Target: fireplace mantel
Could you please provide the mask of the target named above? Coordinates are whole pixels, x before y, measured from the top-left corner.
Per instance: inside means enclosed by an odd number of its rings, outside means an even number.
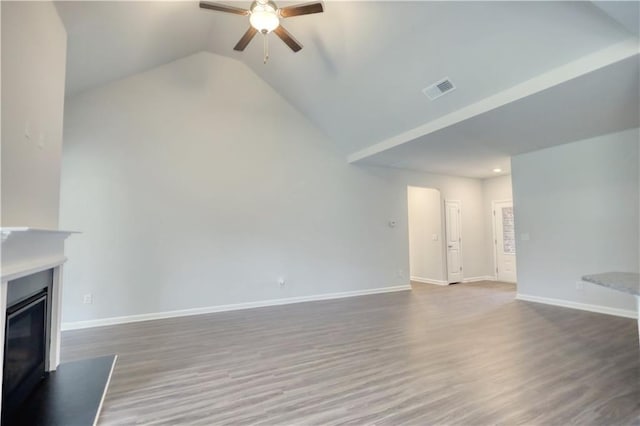
[[[51,320],[50,339],[46,371],[54,371],[59,366],[62,281],[62,266],[66,260],[64,253],[64,239],[77,232],[58,230],[40,229],[25,227],[0,227],[1,243],[0,257],[1,259],[0,278],[0,342],[4,342],[4,337],[7,306],[7,291],[10,281],[46,270],[53,269],[53,281],[51,297]],[[3,364],[4,356],[4,345],[0,343],[0,364]],[[0,367],[0,390],[2,382],[2,371]]]
[[[65,262],[64,249],[64,241],[68,236],[77,232],[71,231],[40,229],[25,227],[5,227],[0,229],[0,234],[2,238],[1,253],[1,281],[5,282],[43,270],[52,268]]]

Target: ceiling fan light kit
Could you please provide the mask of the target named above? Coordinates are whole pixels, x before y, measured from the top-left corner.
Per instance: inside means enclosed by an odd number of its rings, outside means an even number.
[[[249,16],[249,28],[234,47],[235,51],[243,51],[258,31],[264,36],[264,64],[268,59],[268,41],[267,37],[269,33],[274,32],[292,51],[297,52],[302,49],[302,45],[279,23],[282,18],[286,18],[303,15],[319,13],[323,12],[324,8],[322,2],[317,2],[278,8],[274,2],[269,0],[256,0],[251,5],[249,9],[244,9],[217,3],[213,3],[204,1],[200,1],[200,8],[229,13],[246,16]]]
[[[274,30],[279,26],[279,16],[277,12],[277,8],[273,2],[268,2],[264,4],[256,1],[251,5],[250,11],[251,11],[249,20],[252,27],[263,34],[272,32]]]

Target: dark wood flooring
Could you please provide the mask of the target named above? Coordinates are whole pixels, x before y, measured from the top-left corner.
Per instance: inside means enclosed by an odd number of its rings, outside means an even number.
[[[514,285],[488,282],[443,287],[419,284],[412,291],[297,304],[63,332],[63,360],[71,360],[116,353],[119,357],[99,422],[106,425],[151,424],[199,425],[335,425],[339,424],[414,425],[436,424],[457,425],[523,424],[536,425],[640,425],[640,353],[635,320],[514,300]]]

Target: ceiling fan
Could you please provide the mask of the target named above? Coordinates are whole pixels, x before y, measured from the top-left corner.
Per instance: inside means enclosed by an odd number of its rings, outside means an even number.
[[[280,24],[280,19],[310,14],[320,13],[324,11],[322,2],[315,2],[278,8],[274,2],[269,0],[256,0],[251,5],[249,9],[244,9],[217,3],[203,1],[199,2],[200,8],[229,13],[245,16],[249,16],[250,27],[233,48],[237,51],[243,51],[258,32],[264,35],[264,64],[268,59],[268,48],[267,35],[273,31],[289,48],[296,52],[302,49],[302,45]]]

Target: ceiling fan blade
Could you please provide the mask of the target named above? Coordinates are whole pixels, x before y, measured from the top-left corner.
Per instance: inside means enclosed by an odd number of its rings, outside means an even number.
[[[273,32],[286,44],[295,52],[297,52],[302,49],[303,46],[282,26],[278,26]]]
[[[241,15],[245,16],[250,14],[249,10],[235,7],[217,3],[214,3],[202,1],[199,4],[201,8],[206,9],[223,12],[231,13]]]
[[[253,38],[257,32],[255,28],[250,26],[249,28],[235,46],[234,50],[238,51],[242,51],[246,48],[249,43]]]
[[[319,2],[313,2],[311,3],[303,4],[284,7],[279,9],[280,16],[284,18],[309,14],[320,13],[324,11],[323,3]]]

